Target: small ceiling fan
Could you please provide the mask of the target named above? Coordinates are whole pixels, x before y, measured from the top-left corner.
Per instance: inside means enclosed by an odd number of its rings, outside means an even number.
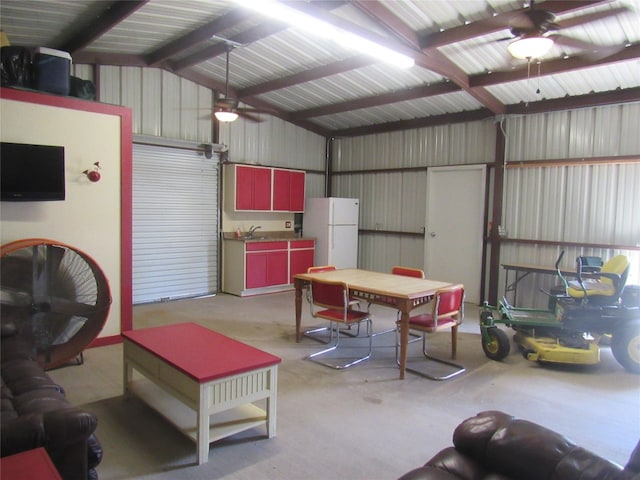
[[[625,46],[609,46],[599,45],[558,33],[562,30],[600,20],[628,11],[628,7],[617,7],[578,16],[562,21],[556,22],[554,13],[542,7],[535,7],[532,0],[527,9],[518,13],[511,17],[507,26],[511,32],[511,36],[498,41],[511,40],[507,48],[509,52],[514,58],[530,60],[534,58],[538,59],[549,51],[554,44],[580,50],[580,55],[593,60],[610,56]]]
[[[229,96],[228,92],[229,88],[229,63],[230,53],[234,47],[227,42],[226,55],[225,84],[224,95],[216,99],[213,114],[220,122],[231,122],[236,120],[239,116],[248,120],[255,122],[263,121],[254,114],[263,113],[274,113],[272,110],[238,107],[239,100]]]

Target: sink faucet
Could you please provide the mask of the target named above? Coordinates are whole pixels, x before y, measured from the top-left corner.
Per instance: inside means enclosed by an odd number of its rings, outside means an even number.
[[[248,237],[252,237],[256,230],[262,227],[260,226],[251,226],[248,232]]]

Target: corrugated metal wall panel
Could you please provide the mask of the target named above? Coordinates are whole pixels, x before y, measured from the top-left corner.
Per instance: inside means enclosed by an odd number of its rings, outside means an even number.
[[[325,140],[321,136],[303,129],[272,116],[262,115],[262,122],[255,122],[239,119],[231,123],[221,123],[220,128],[220,142],[229,145],[229,161],[247,163],[298,169],[325,171]]]
[[[144,145],[134,145],[133,176],[133,302],[140,303],[210,294],[218,290],[218,191],[219,165],[217,159],[206,159],[202,153],[190,150]]]
[[[211,144],[213,123],[210,117],[214,93],[209,89],[160,69],[133,67],[100,67],[100,82],[99,101],[127,106],[133,110],[133,133]]]
[[[332,176],[332,196],[361,198],[360,229],[408,232],[423,232],[426,214],[426,170],[419,171],[358,173],[365,170],[426,167],[443,165],[485,163],[492,162],[495,148],[495,125],[491,122],[473,122],[466,124],[441,126],[336,140],[333,145],[334,171],[355,173]],[[382,232],[378,234],[361,234],[360,267],[373,270],[386,271],[394,265],[408,262],[421,268],[424,264],[424,237],[407,237]]]
[[[640,202],[636,199],[640,188],[640,164],[609,164],[604,165],[565,166],[513,169],[507,169],[504,202],[504,224],[510,237],[597,244],[640,245]],[[507,160],[518,161],[627,155],[638,155],[640,151],[640,137],[635,126],[640,115],[640,104],[626,104],[596,108],[508,118],[506,122],[507,139]],[[529,263],[552,266],[562,248],[506,243],[501,250],[501,262]],[[640,252],[608,249],[565,247],[564,268],[575,269],[575,258],[580,255],[594,255],[607,259],[619,253],[627,255],[631,262],[628,284],[640,283]],[[558,279],[551,275],[530,275],[518,286],[518,303],[524,306],[544,307],[547,299],[538,293],[539,288],[548,288],[558,283]],[[505,274],[502,270],[499,297],[503,294]]]
[[[162,70],[158,69],[144,68],[142,78],[144,86],[141,93],[142,97],[142,102],[141,111],[133,113],[140,117],[140,122],[141,134],[157,136],[162,136],[162,118],[161,114],[162,108]]]
[[[517,161],[604,156],[631,155],[640,153],[640,137],[635,126],[640,115],[640,103],[628,104],[515,117],[508,117],[505,122],[507,137],[507,157],[509,161]],[[604,136],[598,132],[607,132]]]

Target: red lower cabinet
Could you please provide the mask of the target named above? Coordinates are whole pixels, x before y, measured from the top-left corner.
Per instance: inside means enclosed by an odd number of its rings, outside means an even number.
[[[246,257],[246,289],[288,284],[288,258],[287,242],[264,242],[262,243],[248,243]]]
[[[314,241],[311,240],[290,241],[290,249],[289,260],[290,264],[289,283],[293,283],[295,274],[306,273],[308,268],[314,265]]]

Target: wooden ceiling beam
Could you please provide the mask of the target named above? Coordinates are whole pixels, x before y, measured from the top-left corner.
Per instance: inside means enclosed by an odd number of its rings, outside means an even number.
[[[202,62],[209,60],[227,52],[227,45],[223,42],[204,48],[196,52],[181,59],[170,62],[173,71],[178,72]],[[235,35],[229,38],[232,42],[243,44],[251,43],[265,38],[288,28],[288,25],[281,22],[268,22]]]
[[[239,98],[257,95],[281,89],[316,80],[330,76],[365,67],[379,62],[367,55],[360,55],[326,65],[313,68],[290,75],[238,90],[238,94]]]
[[[460,87],[451,82],[442,82],[437,84],[421,86],[414,88],[379,94],[357,99],[299,111],[291,113],[291,118],[297,120],[350,111],[417,99],[460,91]]]
[[[507,115],[518,114],[531,114],[582,108],[602,106],[640,101],[640,87],[625,89],[619,89],[607,92],[593,93],[540,101],[510,105],[507,108]]]
[[[377,124],[351,128],[333,130],[329,133],[331,137],[351,137],[406,130],[420,128],[481,120],[492,117],[493,113],[484,108],[479,110],[459,112],[428,117]]]
[[[451,28],[442,31],[424,35],[419,38],[419,47],[423,50],[436,48],[496,32],[509,29],[509,23],[513,18],[526,10],[526,8],[522,8],[513,11],[502,13],[492,17]],[[538,4],[539,7],[553,12],[554,14],[559,15],[602,4],[610,3],[612,0],[549,0]]]
[[[568,72],[585,69],[617,62],[633,60],[640,58],[640,44],[635,44],[621,50],[617,53],[608,57],[594,61],[580,56],[549,61],[545,61],[540,64],[540,76],[544,76]],[[486,73],[470,76],[470,85],[474,87],[488,86],[518,81],[527,79],[530,75],[526,66],[512,71]],[[538,76],[538,70],[536,66],[535,75],[531,72],[531,76]]]
[[[470,87],[468,75],[441,52],[434,50],[420,51],[419,42],[416,33],[381,2],[373,1],[356,2],[356,6],[367,14],[387,30],[393,33],[395,38],[399,38],[399,42],[407,43],[412,47],[407,51],[402,51],[398,45],[385,45],[390,48],[413,57],[417,65],[440,74],[453,82],[473,97],[482,105],[496,114],[504,114],[505,106],[494,96],[484,88]],[[384,45],[389,42],[379,38],[376,42]],[[368,35],[355,31],[355,33],[366,37]]]
[[[157,49],[147,55],[146,58],[149,66],[155,66],[160,62],[180,53],[198,44],[209,40],[212,36],[220,34],[233,27],[251,18],[251,13],[243,9],[235,9],[220,17]]]
[[[60,44],[57,48],[63,51],[70,52],[72,55],[88,46],[94,41],[150,1],[148,0],[141,0],[119,1],[117,0],[107,5],[105,9],[99,14],[96,19],[93,15],[91,22],[83,26],[68,39]]]
[[[380,0],[355,0],[351,2],[356,8],[370,16],[374,21],[393,34],[394,36],[413,48],[420,49],[420,41],[419,37],[415,31],[388,10]]]

